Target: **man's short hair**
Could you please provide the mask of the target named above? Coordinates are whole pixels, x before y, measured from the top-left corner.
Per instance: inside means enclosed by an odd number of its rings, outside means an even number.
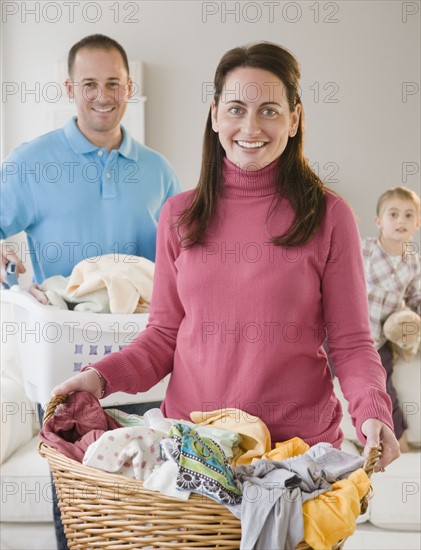
[[[73,45],[68,54],[68,72],[70,77],[73,67],[75,58],[78,51],[83,48],[95,49],[110,50],[115,49],[121,54],[125,68],[126,68],[128,75],[130,74],[127,55],[123,47],[118,42],[111,38],[101,34],[92,34],[80,40],[80,41]]]

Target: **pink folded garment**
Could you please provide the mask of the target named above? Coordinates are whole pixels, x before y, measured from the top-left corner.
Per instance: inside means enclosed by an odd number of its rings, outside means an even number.
[[[55,414],[45,423],[40,433],[42,441],[62,454],[77,461],[82,462],[86,449],[106,431],[121,427],[120,423],[106,413],[102,408],[97,398],[84,391],[70,393],[66,404],[59,407]]]

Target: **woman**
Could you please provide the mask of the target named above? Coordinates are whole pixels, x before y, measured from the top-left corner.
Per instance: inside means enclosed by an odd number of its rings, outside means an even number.
[[[171,378],[162,409],[166,417],[189,419],[191,411],[208,411],[233,407],[260,417],[268,425],[274,443],[298,436],[311,445],[325,440],[340,448],[343,436],[339,426],[342,415],[322,345],[328,331],[330,352],[359,435],[366,448],[382,443],[384,451],[377,468],[381,469],[399,456],[399,446],[392,431],[391,404],[385,389],[385,377],[371,338],[358,232],[352,213],[344,201],[326,189],[308,165],[303,155],[304,114],[299,93],[300,66],[287,50],[271,43],[260,43],[227,51],[215,73],[215,92],[205,130],[201,174],[197,188],[169,199],[162,209],[159,224],[154,290],[148,327],[131,345],[99,362],[54,389],[55,395],[83,389],[99,397],[120,390],[132,393],[147,390],[171,372]]]

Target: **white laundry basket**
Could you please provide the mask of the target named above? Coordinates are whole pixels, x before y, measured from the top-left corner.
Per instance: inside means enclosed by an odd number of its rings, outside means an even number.
[[[29,399],[44,406],[50,401],[52,388],[77,372],[84,366],[94,363],[110,353],[121,349],[133,340],[146,326],[149,314],[108,314],[86,313],[65,310],[40,304],[31,294],[15,285],[9,290],[1,289],[1,301],[12,305],[12,319],[2,319],[2,345],[7,345],[12,339],[16,341],[20,358],[25,392]],[[102,406],[113,406],[132,403],[140,403],[163,400],[168,382],[168,377],[148,391],[134,395],[121,392],[115,393],[101,400]]]

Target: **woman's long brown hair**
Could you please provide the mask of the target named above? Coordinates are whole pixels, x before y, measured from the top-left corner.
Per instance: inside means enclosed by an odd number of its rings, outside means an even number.
[[[304,114],[302,110],[296,135],[289,138],[286,148],[279,158],[275,183],[275,190],[280,200],[285,196],[290,202],[295,214],[294,222],[284,234],[272,237],[272,242],[276,245],[289,247],[302,245],[308,242],[318,229],[323,219],[326,206],[326,199],[323,183],[310,167],[303,153],[304,127]],[[207,119],[203,142],[201,171],[196,191],[190,204],[182,213],[176,225],[180,228],[183,227],[181,245],[187,248],[204,242],[207,230],[215,212],[223,186],[222,170],[225,153],[219,141],[218,134],[212,130],[212,118],[210,109]],[[301,102],[299,91],[300,69],[298,62],[291,53],[275,44],[264,42],[232,49],[223,56],[216,70],[214,81],[214,101],[217,108],[227,75],[233,70],[240,67],[250,67],[263,69],[275,75],[285,85],[290,112]]]

